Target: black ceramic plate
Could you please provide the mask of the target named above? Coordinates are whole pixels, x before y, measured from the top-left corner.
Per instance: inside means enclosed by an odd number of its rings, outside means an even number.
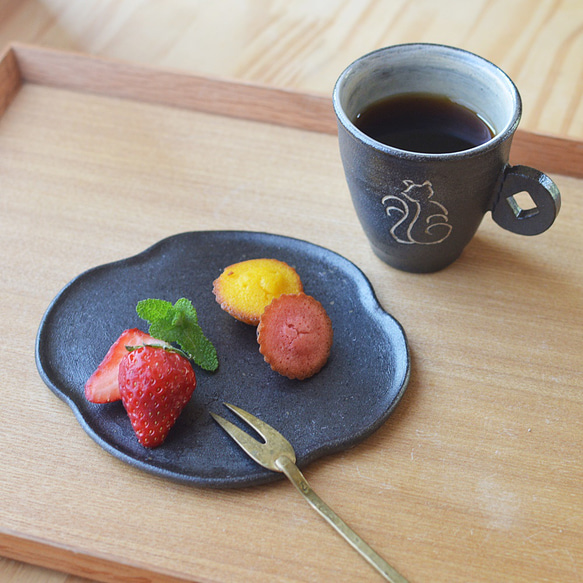
[[[279,430],[293,444],[301,467],[318,457],[348,448],[370,435],[387,419],[407,386],[410,363],[405,335],[399,323],[380,307],[369,281],[353,263],[333,252],[301,240],[256,232],[215,231],[183,233],[163,240],[139,255],[89,270],[70,282],[51,303],[39,328],[36,350],[37,366],[42,377],[51,390],[69,404],[84,429],[103,448],[121,460],[152,473],[196,486],[225,487],[261,484],[282,476],[256,465],[211,418],[209,410],[235,421],[235,417],[221,403],[230,402],[252,413]],[[147,331],[147,324],[135,314],[136,302],[152,296],[174,302],[182,296],[191,299],[197,310],[201,326],[218,351],[220,364],[217,372],[208,373],[195,366],[198,387],[164,444],[152,450],[139,446],[121,402],[99,405],[85,401],[84,384],[123,329],[137,327]],[[333,322],[334,342],[329,360],[323,371],[305,381],[292,381],[272,371],[258,351],[255,328],[237,321],[219,308],[212,293],[212,282],[228,264],[257,257],[278,258],[297,268],[306,292],[322,302]]]

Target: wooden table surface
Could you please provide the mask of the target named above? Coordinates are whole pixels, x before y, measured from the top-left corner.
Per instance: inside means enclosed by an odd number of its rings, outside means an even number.
[[[417,478],[419,489],[409,492],[433,515],[425,525],[422,513],[412,517],[411,530],[402,534],[442,568],[433,580],[447,580],[448,564],[459,577],[465,563],[488,563],[488,550],[496,549],[498,561],[505,548],[516,574],[517,562],[551,564],[570,581],[583,581],[581,422],[581,235],[572,235],[572,245],[559,268],[554,269],[552,252],[541,249],[540,264],[519,262],[529,254],[521,242],[512,257],[491,242],[488,228],[484,239],[473,247],[468,264],[448,276],[439,275],[434,286],[428,278],[417,288],[409,275],[393,274],[390,284],[378,276],[375,281],[404,323],[413,326],[414,371],[412,390],[397,413],[395,434],[386,431],[361,451],[362,465],[355,453],[347,454],[346,466],[352,470],[370,469],[367,458],[378,453],[384,440],[412,440],[404,478],[383,486],[371,476],[362,475],[362,487],[395,490],[410,488]],[[93,0],[88,2],[0,0],[0,45],[20,41],[208,75],[328,95],[337,76],[348,63],[365,52],[390,44],[417,41],[448,43],[477,52],[504,68],[519,86],[524,102],[522,129],[583,140],[583,4],[578,0],[518,0],[511,2],[462,0],[311,2],[230,1],[214,2]],[[474,345],[459,353],[446,354],[452,343],[438,318],[456,315],[445,306],[432,313],[428,298],[437,290],[448,293],[452,306],[470,287],[467,278],[485,276],[485,285],[496,283],[497,256],[505,269],[517,269],[520,286],[505,289],[521,314],[532,319],[525,332],[497,319],[496,313],[476,315],[470,302],[462,301],[466,324],[478,327],[490,341],[509,346],[502,351],[493,345]],[[81,578],[0,558],[0,581],[10,583],[81,583]],[[425,392],[442,391],[450,383],[457,393],[460,407],[466,407],[471,416],[460,421],[459,433],[435,420],[425,407],[435,403]],[[353,493],[342,491],[342,460],[324,462],[314,477],[320,491],[334,491],[336,506],[345,504],[354,517],[365,521],[347,501]],[[530,402],[526,390],[505,378],[506,369],[517,375],[522,367],[534,366],[538,357],[547,361],[547,395],[540,389]],[[476,479],[473,492],[457,492],[457,496],[475,498],[476,531],[444,488],[452,483],[451,473],[470,471]],[[404,308],[412,305],[391,299],[389,284],[401,293],[426,293],[418,302],[434,325],[430,336],[423,336],[415,318],[408,318]],[[494,358],[506,352],[509,359],[500,370],[486,378],[512,389],[507,402],[484,403],[479,393],[490,394],[480,373],[499,364]],[[564,339],[580,342],[577,347],[539,333],[564,300]],[[247,504],[251,514],[271,492],[263,488],[257,495],[229,493],[224,505]],[[443,474],[431,498],[425,481],[438,455]],[[481,300],[488,310],[498,306],[500,290],[484,288]],[[285,535],[274,527],[266,544],[284,545]],[[473,379],[475,395],[461,392],[458,378]],[[581,195],[579,182],[565,178],[566,192]],[[563,211],[582,209],[581,200],[566,200]],[[533,440],[532,455],[522,458],[524,440]],[[565,400],[555,407],[553,402],[561,388],[569,393]],[[335,542],[325,529],[320,534],[324,547]],[[566,354],[565,369],[549,357]],[[456,555],[455,528],[465,556]],[[481,251],[488,256],[484,266],[476,258]],[[485,473],[481,456],[491,464],[491,471]],[[448,422],[457,419],[436,407]],[[406,428],[409,423],[417,439],[414,443]],[[541,378],[532,378],[533,387],[541,388]],[[513,475],[513,467],[533,474]],[[363,253],[359,256],[365,264],[374,260]],[[297,515],[309,514],[298,502]],[[522,539],[511,536],[516,525]],[[550,568],[542,581],[552,581]],[[475,374],[466,368],[476,364]],[[454,368],[444,366],[450,358]]]

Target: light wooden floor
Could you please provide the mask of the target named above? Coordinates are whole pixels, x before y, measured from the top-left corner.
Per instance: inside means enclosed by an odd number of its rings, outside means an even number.
[[[350,61],[369,51],[382,46],[406,42],[434,42],[454,45],[476,52],[501,66],[517,83],[524,100],[523,128],[535,131],[583,139],[583,3],[579,0],[389,0],[321,0],[317,1],[233,0],[188,2],[184,0],[85,0],[81,3],[62,0],[0,0],[0,46],[15,40],[196,72],[329,95],[337,76]]]

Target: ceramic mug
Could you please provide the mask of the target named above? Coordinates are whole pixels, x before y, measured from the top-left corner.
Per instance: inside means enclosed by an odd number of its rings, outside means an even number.
[[[446,267],[456,260],[474,235],[486,213],[490,211],[495,222],[507,230],[524,235],[540,234],[552,225],[560,209],[560,192],[550,178],[537,170],[523,166],[508,166],[510,146],[521,116],[521,98],[513,82],[503,71],[485,59],[461,49],[440,45],[422,43],[391,46],[365,55],[347,67],[336,82],[333,94],[333,102],[338,124],[340,152],[348,185],[356,212],[374,252],[389,265],[410,272],[433,272]],[[465,150],[442,153],[427,153],[396,148],[376,140],[359,129],[355,123],[360,113],[372,104],[388,97],[407,94],[429,94],[446,98],[471,110],[487,123],[492,133],[485,142]],[[526,191],[535,205],[531,208],[522,208],[517,195]]]

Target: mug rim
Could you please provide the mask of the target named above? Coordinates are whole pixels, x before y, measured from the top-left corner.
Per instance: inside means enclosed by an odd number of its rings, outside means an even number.
[[[342,72],[335,83],[333,91],[333,106],[337,119],[352,136],[379,151],[412,160],[430,159],[435,160],[444,160],[464,158],[478,155],[496,148],[502,143],[513,136],[519,124],[522,113],[522,102],[520,94],[516,86],[508,74],[495,64],[487,59],[465,49],[449,45],[436,43],[401,43],[403,44],[390,45],[371,51],[361,56],[348,65]],[[504,80],[510,89],[514,100],[515,106],[510,119],[503,128],[487,141],[474,147],[465,150],[442,153],[428,153],[405,150],[388,145],[372,138],[357,127],[347,115],[341,103],[340,91],[343,83],[352,70],[360,63],[379,53],[390,52],[413,48],[420,48],[439,49],[446,52],[461,53],[479,61],[491,69]]]

